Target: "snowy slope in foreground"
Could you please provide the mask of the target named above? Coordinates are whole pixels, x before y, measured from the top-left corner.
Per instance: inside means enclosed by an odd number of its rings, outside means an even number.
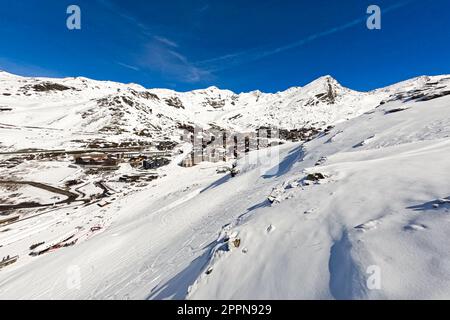
[[[191,289],[188,297],[192,299],[215,298],[362,299],[386,298],[391,299],[450,299],[450,252],[447,245],[450,228],[450,96],[428,102],[406,103],[390,103],[367,114],[338,126],[328,135],[306,144],[303,150],[294,148],[281,164],[272,180],[278,180],[278,195],[280,203],[273,205],[263,202],[251,211],[251,216],[235,221],[228,232],[240,240],[240,248],[229,251],[219,251],[212,255],[210,263]],[[302,185],[306,174],[319,172],[327,176],[318,184]],[[380,290],[370,290],[366,284],[374,270],[379,270]],[[326,157],[319,165],[314,166],[321,157]]]
[[[450,298],[450,252],[447,247],[450,230],[450,160],[450,95],[436,96],[428,92],[409,92],[406,96],[403,83],[400,95],[396,95],[397,87],[389,88],[390,101],[358,117],[338,125],[328,134],[305,144],[289,143],[279,147],[250,153],[239,161],[241,172],[236,178],[215,174],[216,164],[205,163],[187,170],[172,164],[164,169],[167,176],[155,181],[150,189],[120,199],[101,213],[111,218],[111,223],[103,232],[72,247],[34,258],[25,258],[0,272],[0,298],[185,299],[252,298],[363,299],[370,298]],[[12,243],[25,252],[29,245],[45,236],[51,236],[56,217],[49,215],[29,226],[20,225],[2,236],[2,244]],[[366,285],[369,266],[377,266],[380,272],[381,290],[369,290]],[[81,211],[62,220],[68,232],[84,218]],[[321,173],[328,176],[317,183],[305,184],[307,173]],[[270,204],[266,199],[274,190],[278,203]],[[238,249],[231,244],[238,240]]]

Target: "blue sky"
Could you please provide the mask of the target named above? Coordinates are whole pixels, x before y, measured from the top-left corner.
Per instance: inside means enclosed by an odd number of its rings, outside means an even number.
[[[118,0],[0,0],[0,69],[27,76],[83,76],[101,80],[139,83],[149,88],[162,87],[183,91],[214,85],[238,92],[258,89],[267,92],[275,92],[293,86],[300,86],[329,73],[344,85],[357,90],[368,90],[420,75],[450,74],[450,0],[407,0],[403,1],[383,0],[317,0],[313,1],[291,0],[130,0],[126,1]],[[371,30],[366,29],[367,7],[372,4],[380,5],[382,12],[382,30]],[[70,31],[66,27],[66,7],[71,4],[80,5],[82,29]]]

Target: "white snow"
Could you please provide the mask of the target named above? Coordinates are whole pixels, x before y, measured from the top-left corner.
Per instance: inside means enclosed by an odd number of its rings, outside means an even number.
[[[37,217],[0,227],[0,256],[20,255],[18,262],[0,270],[0,298],[43,299],[353,299],[450,299],[450,252],[447,245],[450,232],[450,108],[450,94],[420,102],[410,91],[424,89],[428,94],[449,91],[448,76],[418,78],[368,93],[355,92],[342,87],[331,77],[322,77],[309,85],[274,94],[255,92],[236,95],[229,91],[212,88],[185,93],[156,89],[147,91],[158,95],[160,101],[140,102],[154,109],[146,120],[170,129],[177,120],[199,124],[215,122],[225,126],[243,129],[268,123],[291,129],[313,122],[336,125],[331,131],[307,143],[288,143],[269,149],[250,152],[238,161],[239,174],[233,178],[215,171],[224,164],[203,163],[192,168],[182,168],[176,165],[183,155],[161,170],[165,175],[141,190],[124,192],[110,205],[103,208],[75,203],[69,207],[55,208]],[[51,80],[81,89],[81,91],[23,96],[0,96],[0,105],[10,105],[18,110],[2,114],[0,122],[22,128],[2,128],[0,143],[7,150],[30,147],[32,141],[56,148],[77,136],[87,135],[83,128],[85,124],[76,112],[88,108],[94,98],[116,94],[117,89],[127,90],[125,85],[81,79]],[[74,245],[35,257],[28,256],[30,245],[44,241],[47,245],[74,231],[79,241]],[[31,80],[2,73],[0,87],[14,93],[20,83]],[[47,140],[26,129],[25,124],[64,129]],[[55,176],[49,180],[55,183],[82,175],[77,169],[58,169],[55,163]],[[329,104],[316,98],[329,84],[335,91],[335,101]],[[178,96],[186,109],[170,108],[163,99]],[[372,274],[370,270],[379,270],[380,288],[373,288],[367,285]],[[320,172],[327,178],[305,184],[305,176]],[[204,103],[206,98],[226,101],[218,110]],[[136,111],[123,126],[131,128],[143,111]],[[267,199],[275,189],[277,201],[272,203]],[[172,118],[164,120],[154,115],[160,112]],[[28,176],[43,179],[32,169]],[[238,113],[243,115],[235,120],[228,119]],[[133,85],[134,90],[142,92],[147,90]],[[428,88],[435,82],[440,82],[439,87]],[[52,170],[44,162],[42,170]],[[47,103],[47,99],[56,99],[54,104]],[[121,167],[120,172],[128,172],[129,168]],[[131,137],[130,132],[118,135]],[[184,145],[185,155],[190,146]]]

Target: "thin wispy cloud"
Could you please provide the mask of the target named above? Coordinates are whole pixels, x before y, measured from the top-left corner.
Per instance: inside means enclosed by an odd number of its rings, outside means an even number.
[[[130,69],[136,71],[140,71],[140,68],[139,68],[135,66],[131,65],[121,62],[116,62],[116,64],[128,69]]]
[[[168,78],[189,83],[194,83],[211,79],[211,73],[203,68],[193,65],[188,58],[173,47],[163,42],[154,39],[146,44],[143,54],[139,54],[139,67],[144,70],[148,70],[153,72],[157,72]]]
[[[128,69],[145,73],[149,71],[158,73],[170,79],[189,83],[194,83],[211,78],[211,73],[199,66],[196,66],[181,52],[179,44],[174,40],[160,34],[156,34],[152,31],[152,27],[147,25],[137,18],[126,14],[110,0],[98,0],[96,1],[106,8],[115,15],[119,16],[133,27],[144,37],[140,39],[143,48],[141,53],[131,53],[135,56],[132,62],[124,62],[116,61],[116,64]],[[209,6],[203,6],[201,11],[206,11]]]
[[[205,4],[202,6],[197,9],[196,8],[196,13],[201,14],[205,13],[210,7],[210,5],[209,4]]]
[[[159,36],[154,36],[154,38],[158,41],[171,47],[177,48],[178,46],[178,44],[176,42],[165,37]]]
[[[196,66],[205,68],[210,72],[216,72],[228,69],[240,65],[265,58],[289,50],[300,47],[315,40],[340,32],[364,23],[367,21],[367,15],[353,20],[344,24],[334,27],[324,31],[313,34],[305,38],[280,46],[271,48],[267,46],[254,48],[224,55],[201,61],[195,63]],[[382,10],[383,14],[387,13],[406,6],[417,0],[405,0]]]
[[[96,0],[117,14],[139,30],[144,36],[142,45],[144,49],[132,63],[128,61],[119,63],[123,67],[142,72],[148,71],[157,72],[166,77],[175,79],[179,81],[193,83],[212,78],[214,73],[259,60],[290,50],[300,47],[315,40],[341,32],[361,24],[365,24],[368,15],[365,15],[345,23],[311,35],[299,40],[279,46],[261,46],[227,54],[196,62],[192,62],[183,51],[178,42],[160,33],[154,34],[149,26],[138,19],[122,12],[112,1],[106,0]],[[418,0],[405,0],[389,7],[381,9],[383,14],[403,7],[412,2]],[[197,8],[201,13],[209,9],[209,4],[205,5]]]
[[[168,53],[175,57],[180,61],[184,63],[188,63],[188,59],[185,56],[178,52],[172,50],[168,50]]]
[[[153,28],[139,19],[132,15],[126,14],[123,9],[119,7],[110,0],[96,0],[98,3],[110,11],[114,15],[119,17],[137,30],[144,36],[149,37],[153,37]]]

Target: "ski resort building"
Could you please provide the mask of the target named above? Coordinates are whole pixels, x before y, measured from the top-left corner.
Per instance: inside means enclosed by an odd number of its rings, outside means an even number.
[[[195,128],[193,133],[187,131],[181,140],[188,141],[192,144],[193,148],[192,152],[179,164],[184,167],[190,167],[205,161],[214,163],[238,158],[242,154],[270,146],[267,133],[266,131],[262,129],[255,132],[232,132],[221,129],[207,129]]]

